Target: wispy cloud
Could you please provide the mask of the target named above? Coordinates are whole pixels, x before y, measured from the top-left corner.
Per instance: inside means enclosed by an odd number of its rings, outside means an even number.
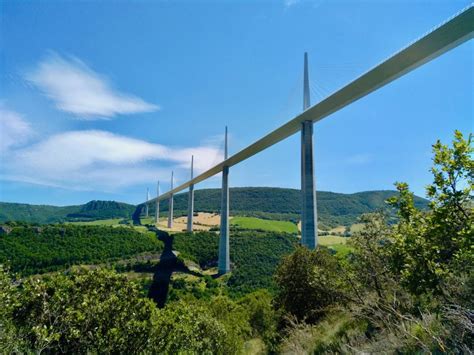
[[[356,154],[351,156],[347,158],[346,162],[349,164],[354,165],[365,165],[370,163],[373,161],[373,157],[371,154],[363,153],[359,153],[361,154]]]
[[[312,8],[315,9],[322,5],[324,1],[325,0],[283,0],[285,7],[288,8],[292,7],[295,5],[297,5],[303,3],[312,5]]]
[[[215,156],[222,160],[222,153],[218,148],[207,145],[183,148],[167,146],[96,130],[66,132],[54,135],[29,147],[16,150],[12,156],[8,171],[3,174],[4,179],[78,189],[103,190],[111,191],[121,187],[155,181],[159,179],[168,181],[171,169],[182,171],[187,177],[191,155],[195,155],[195,168],[198,173],[210,168],[215,162]]]
[[[24,119],[22,115],[14,111],[7,109],[1,102],[0,104],[0,153],[5,153],[9,148],[13,147],[18,146],[27,142],[29,138],[33,135],[33,131],[29,123]]]
[[[66,58],[56,54],[51,54],[39,63],[36,69],[25,74],[26,80],[38,87],[45,95],[55,102],[56,107],[63,111],[71,113],[80,118],[89,120],[102,119],[108,119],[120,114],[130,114],[157,111],[159,106],[151,104],[138,97],[115,90],[105,77],[95,72],[79,59],[75,57]]]
[[[295,5],[301,1],[299,0],[284,0],[284,4],[286,7],[290,7],[294,5]]]

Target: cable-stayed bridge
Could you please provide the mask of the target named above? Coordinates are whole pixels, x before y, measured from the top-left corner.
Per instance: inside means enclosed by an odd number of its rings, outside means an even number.
[[[228,155],[227,132],[226,127],[224,160],[196,177],[193,176],[193,156],[191,162],[191,180],[173,188],[173,174],[171,178],[171,189],[167,192],[157,196],[142,203],[148,212],[148,204],[156,203],[156,222],[159,217],[159,202],[166,199],[170,200],[169,206],[168,227],[172,228],[173,220],[173,195],[189,187],[188,217],[187,230],[191,232],[193,228],[194,198],[194,185],[222,172],[221,224],[220,233],[218,269],[220,273],[226,273],[230,270],[229,249],[229,189],[228,178],[230,168],[296,133],[301,131],[301,152],[302,232],[301,244],[314,249],[317,245],[317,215],[313,147],[313,124],[329,116],[333,113],[410,72],[474,37],[474,6],[468,7],[351,82],[313,106],[310,106],[309,75],[307,53],[304,58],[303,112],[284,124],[230,157]]]

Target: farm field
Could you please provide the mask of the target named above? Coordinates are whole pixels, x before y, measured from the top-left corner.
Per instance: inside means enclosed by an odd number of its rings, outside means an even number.
[[[275,232],[281,232],[297,234],[298,230],[297,225],[293,223],[288,221],[268,220],[252,217],[233,217],[230,221],[231,225],[236,226],[243,229],[256,230],[270,231]]]
[[[194,224],[193,229],[196,231],[208,231],[213,227],[220,225],[220,218],[219,214],[213,213],[200,212],[194,214]],[[180,232],[186,230],[187,226],[187,218],[188,217],[184,216],[173,218],[173,228],[167,228],[167,217],[160,217],[158,225],[159,228],[165,231],[172,232]],[[141,217],[141,224],[155,224],[155,221],[153,217]]]
[[[68,224],[78,225],[89,226],[122,226],[124,225],[119,223],[124,219],[122,218],[113,218],[111,219],[106,219],[90,221],[67,222],[65,223]]]

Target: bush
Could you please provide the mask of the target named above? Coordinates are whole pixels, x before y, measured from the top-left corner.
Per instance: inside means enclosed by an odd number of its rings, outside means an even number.
[[[338,259],[334,256],[325,248],[319,248],[313,251],[309,250],[304,247],[298,247],[295,252],[283,259],[275,274],[275,280],[279,287],[279,291],[276,300],[276,304],[298,320],[301,321],[314,322],[318,319],[333,305],[347,298],[344,289],[344,281],[341,276],[339,270]]]

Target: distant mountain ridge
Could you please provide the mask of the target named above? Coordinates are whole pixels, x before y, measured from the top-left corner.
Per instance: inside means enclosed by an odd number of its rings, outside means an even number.
[[[81,220],[91,220],[115,218],[130,218],[137,206],[113,201],[91,201],[83,205],[61,207],[10,203],[0,203],[0,223],[10,220],[37,223],[51,223]],[[277,219],[298,221],[299,217],[301,201],[301,190],[284,188],[256,187],[239,187],[230,189],[230,207],[232,215],[247,215],[270,219]],[[361,214],[368,213],[388,208],[384,201],[398,192],[384,189],[383,191],[370,191],[346,194],[322,191],[317,191],[318,220],[326,226],[349,225],[355,223]],[[195,191],[195,212],[220,212],[221,196],[220,189],[203,189]],[[186,192],[175,195],[174,202],[176,216],[185,214],[187,209],[188,193]],[[415,205],[422,209],[427,207],[428,201],[419,197],[415,197]],[[168,201],[161,201],[159,210],[165,215],[168,210]],[[149,214],[154,216],[155,204],[150,204]]]
[[[20,221],[44,224],[71,221],[82,221],[115,218],[129,218],[135,209],[134,205],[113,201],[100,201],[94,200],[82,205],[63,206],[65,207],[45,205],[36,205],[0,202],[0,222],[11,221]]]

